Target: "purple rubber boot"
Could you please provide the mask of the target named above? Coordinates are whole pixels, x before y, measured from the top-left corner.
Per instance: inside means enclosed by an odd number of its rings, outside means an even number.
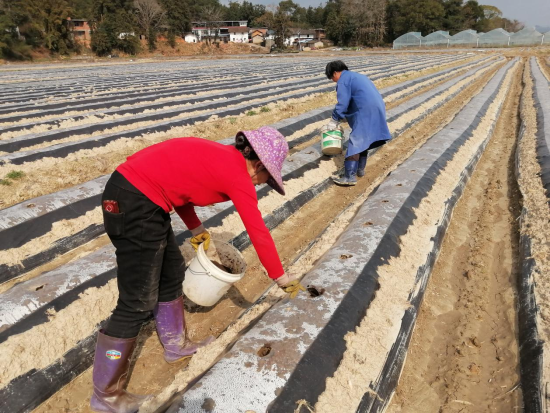
[[[186,334],[183,296],[171,302],[159,302],[154,310],[154,314],[158,336],[164,348],[164,357],[167,363],[174,363],[189,357],[196,353],[198,349],[212,342],[215,338],[211,336],[199,343],[194,343],[187,339]]]
[[[100,330],[98,337],[94,361],[93,374],[93,379],[94,389],[90,404],[92,411],[97,412],[122,413],[132,413],[137,412],[141,404],[151,396],[140,396],[132,394],[124,390],[130,365],[129,360],[134,350],[136,338],[124,339],[107,336]]]

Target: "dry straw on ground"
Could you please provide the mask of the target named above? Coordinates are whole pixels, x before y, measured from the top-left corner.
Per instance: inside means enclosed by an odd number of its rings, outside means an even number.
[[[446,200],[450,198],[462,173],[476,151],[486,138],[498,111],[504,100],[513,74],[509,73],[503,86],[486,114],[470,138],[459,150],[439,175],[429,193],[414,211],[416,217],[406,234],[400,237],[400,255],[390,259],[389,263],[377,268],[380,287],[364,318],[354,332],[348,333],[345,337],[347,349],[341,362],[333,377],[327,379],[325,389],[315,406],[315,412],[355,411],[364,395],[369,389],[370,383],[375,382],[400,329],[403,313],[411,304],[406,300],[412,290],[418,271],[425,263],[426,257],[433,247],[433,240],[443,213]]]
[[[523,80],[525,87],[522,98],[521,117],[525,131],[519,145],[520,173],[519,185],[523,196],[523,205],[525,212],[520,231],[531,239],[531,257],[535,260],[534,279],[536,284],[534,288],[538,313],[537,317],[539,338],[546,343],[550,343],[550,281],[547,276],[550,272],[550,209],[547,196],[541,178],[541,167],[537,160],[537,117],[533,92],[534,84],[531,75],[531,63],[527,62]],[[545,381],[550,377],[550,361],[549,357],[543,357],[543,373]]]

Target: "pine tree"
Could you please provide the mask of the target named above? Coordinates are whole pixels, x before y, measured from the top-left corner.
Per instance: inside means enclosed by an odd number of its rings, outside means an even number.
[[[445,14],[445,10],[442,1],[438,0],[397,0],[397,11],[394,25],[394,29],[397,36],[410,32],[421,32],[425,35],[443,29]]]
[[[73,9],[66,0],[24,0],[24,7],[29,16],[31,29],[41,34],[43,44],[51,53],[68,54],[75,46],[69,25],[68,20],[73,13]]]
[[[166,17],[165,17],[167,28],[167,35],[169,44],[173,47],[175,47],[175,40],[176,36],[184,37],[186,32],[190,31],[190,7],[187,0],[160,0],[160,4],[166,11]]]
[[[445,15],[442,28],[440,28],[449,31],[452,35],[464,29],[464,21],[462,13],[463,0],[445,0],[443,4]]]
[[[325,28],[327,37],[333,41],[337,45],[342,45],[344,46],[349,45],[356,33],[356,28],[348,15],[340,11],[333,11],[327,18]]]
[[[91,44],[92,49],[97,55],[102,56],[111,54],[115,49],[130,54],[135,54],[140,50],[139,40],[136,35],[136,25],[133,13],[134,8],[132,0],[94,0],[92,4],[92,19],[93,19]]]
[[[26,44],[22,39],[20,34],[19,27],[29,22],[29,15],[22,7],[20,0],[0,0],[0,58],[15,60],[27,60],[31,59],[31,46]]]
[[[69,3],[73,10],[73,14],[71,18],[75,19],[80,19],[91,20],[92,16],[92,6],[93,0],[70,0]]]

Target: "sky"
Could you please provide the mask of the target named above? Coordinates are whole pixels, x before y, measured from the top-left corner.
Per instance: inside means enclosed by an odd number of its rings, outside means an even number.
[[[522,22],[527,26],[534,26],[536,25],[550,27],[550,0],[478,0],[480,4],[484,4],[496,6],[503,12],[504,17],[511,19],[516,19]],[[293,0],[297,3],[306,7],[311,6],[315,7],[323,2],[320,0]],[[267,5],[272,4],[278,4],[278,0],[250,0],[254,3],[258,3]],[[228,3],[228,0],[222,0],[223,3]]]
[[[548,27],[550,26],[550,0],[481,0],[479,4],[486,4],[496,6],[503,12],[503,16],[510,19],[516,19],[522,22],[527,26],[534,26],[536,25]]]

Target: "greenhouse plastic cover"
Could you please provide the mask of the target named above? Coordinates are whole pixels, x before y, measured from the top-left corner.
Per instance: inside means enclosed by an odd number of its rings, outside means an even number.
[[[422,37],[420,32],[409,32],[399,37],[393,42],[394,48],[402,48],[407,47],[422,46]]]
[[[544,35],[532,28],[525,28],[511,35],[510,44],[517,45],[538,45],[542,44],[543,39]]]
[[[449,32],[445,31],[436,31],[424,37],[424,39],[423,43],[427,46],[444,45],[448,45],[451,37],[450,38]]]
[[[479,36],[479,45],[492,45],[496,46],[509,45],[510,41],[511,34],[501,28],[495,29]]]
[[[515,33],[510,33],[501,28],[495,29],[486,33],[482,32],[478,33],[474,30],[464,30],[452,36],[446,31],[438,31],[431,33],[424,37],[418,32],[409,32],[397,38],[392,45],[394,49],[410,47],[433,46],[440,46],[444,47],[455,46],[482,46],[486,47],[501,46],[527,46],[546,45],[550,44],[550,32],[543,34],[531,27],[527,27]]]
[[[550,43],[550,36],[544,36],[544,43],[543,40],[543,35],[533,29],[526,29],[514,34],[509,33],[503,29],[499,28],[486,33],[478,33],[474,30],[464,30],[452,36],[446,31],[438,31],[431,33],[424,37],[418,32],[409,32],[397,38],[392,45],[394,49],[411,47],[432,46],[440,46],[444,47],[465,45],[463,46],[506,46],[514,44],[519,45],[528,45],[545,44]],[[515,44],[512,40],[515,39]]]
[[[474,30],[464,30],[450,37],[450,45],[477,45],[479,34]]]

